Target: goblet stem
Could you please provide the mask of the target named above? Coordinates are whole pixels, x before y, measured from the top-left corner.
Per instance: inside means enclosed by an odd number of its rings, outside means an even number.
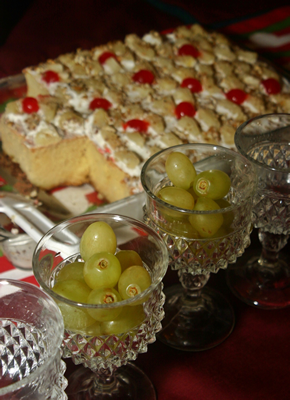
[[[97,370],[93,371],[95,375],[94,384],[94,388],[97,393],[111,393],[113,389],[116,385],[117,383],[115,374],[115,370],[113,372],[108,369],[100,369],[102,370]]]
[[[210,273],[206,274],[196,275],[187,271],[185,271],[182,269],[178,271],[178,273],[180,282],[185,291],[185,294],[193,299],[196,299],[201,297],[202,290],[208,281],[210,276]]]
[[[236,296],[250,305],[265,309],[272,309],[283,308],[290,305],[290,273],[289,262],[281,252],[287,242],[289,235],[279,234],[272,234],[259,228],[258,236],[262,246],[262,250],[249,251],[247,254],[228,270],[227,280],[231,289]]]
[[[263,267],[273,267],[277,264],[280,250],[282,250],[287,243],[289,235],[278,234],[274,234],[264,231],[261,228],[259,231],[259,239],[262,245],[262,250],[261,255],[259,259],[259,264]]]
[[[199,351],[208,349],[217,345],[227,338],[233,329],[234,319],[233,310],[224,297],[206,286],[211,273],[199,274],[195,274],[186,268],[181,268],[178,272],[179,278],[181,285],[169,287],[165,292],[167,300],[165,304],[165,319],[163,323],[164,328],[158,336],[161,341],[177,349],[189,351]]]
[[[156,400],[156,395],[154,387],[148,377],[137,367],[129,362],[124,366],[117,368],[112,372],[104,370],[98,371],[83,367],[78,368],[70,377],[67,392],[69,399],[74,400],[121,400],[125,399],[138,400]]]

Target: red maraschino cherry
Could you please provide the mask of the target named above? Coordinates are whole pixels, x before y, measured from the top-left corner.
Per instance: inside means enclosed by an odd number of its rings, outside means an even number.
[[[194,78],[189,77],[184,79],[181,84],[181,87],[186,88],[187,88],[193,93],[197,93],[202,91],[202,86],[199,80],[198,80]]]
[[[264,86],[266,93],[270,95],[273,94],[277,94],[281,92],[281,86],[278,80],[274,78],[269,78],[262,81],[262,85]]]
[[[185,44],[179,48],[178,51],[178,55],[183,56],[191,56],[195,58],[197,58],[200,54],[200,53],[193,45],[189,44]]]
[[[59,74],[54,71],[50,70],[46,70],[42,75],[42,80],[49,84],[50,83],[61,81],[60,80]]]
[[[134,129],[134,130],[139,132],[146,133],[148,129],[149,125],[150,124],[146,121],[138,119],[133,119],[128,121],[124,124],[124,128],[125,130],[128,128]]]
[[[109,101],[103,98],[94,98],[91,102],[89,106],[90,109],[93,110],[100,108],[104,109],[105,110],[109,109],[112,105]]]
[[[24,112],[30,114],[38,111],[39,109],[39,105],[37,99],[33,97],[27,97],[23,99],[22,104],[22,108]]]
[[[174,28],[171,28],[161,31],[161,34],[164,35],[170,34],[174,32],[175,29]]]
[[[100,55],[98,59],[101,64],[103,64],[110,58],[115,58],[117,61],[117,58],[115,54],[111,52],[106,52],[108,51],[104,52]]]
[[[132,78],[134,81],[143,84],[152,84],[155,78],[154,74],[151,71],[143,69],[135,73]]]
[[[247,93],[242,90],[237,88],[238,89],[232,89],[228,92],[226,94],[226,98],[234,103],[238,104],[242,104],[246,99],[247,97]]]
[[[175,113],[178,119],[182,118],[184,116],[193,117],[196,113],[195,107],[194,107],[192,103],[188,102],[181,102],[176,106]]]

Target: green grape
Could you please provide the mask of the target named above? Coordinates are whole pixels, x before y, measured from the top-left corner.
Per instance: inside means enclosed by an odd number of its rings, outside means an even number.
[[[81,256],[85,261],[89,259],[93,254],[100,252],[109,252],[114,254],[116,251],[117,243],[116,236],[113,230],[110,225],[103,221],[99,221],[91,224],[87,228],[83,234],[80,243],[80,252]]]
[[[193,183],[193,188],[197,196],[205,196],[214,200],[223,198],[227,194],[229,190],[231,185],[231,181],[229,176],[225,172],[218,170],[207,170],[209,171],[204,171],[198,174],[195,179]]]
[[[213,238],[221,238],[229,234],[230,233],[226,228],[224,225],[222,225],[215,234],[210,237]]]
[[[106,252],[101,252],[95,254],[88,259],[85,263],[83,272],[85,281],[91,289],[108,288],[113,288],[117,283],[121,274],[121,266],[119,261],[117,257],[113,254]]]
[[[196,199],[197,200],[199,196],[197,196],[192,186],[188,189],[186,190],[191,194],[195,201],[196,203]]]
[[[226,227],[227,230],[230,230],[232,224],[234,219],[234,211],[231,211],[223,213],[224,223],[223,221],[223,226]],[[216,202],[220,207],[221,208],[226,208],[232,206],[230,205],[232,204],[225,199],[218,199],[220,200],[216,200]]]
[[[86,311],[77,307],[72,306],[62,302],[57,302],[58,306],[59,307],[62,314],[63,319],[65,328],[66,329],[74,331],[81,331],[83,332],[88,326],[92,325],[95,321]]]
[[[131,266],[124,271],[121,275],[119,279],[118,286],[118,290],[123,300],[124,299],[128,299],[134,297],[142,292],[148,288],[151,284],[151,279],[150,275],[147,270],[143,267],[139,266]]]
[[[88,298],[88,303],[92,304],[105,305],[113,304],[123,300],[120,295],[115,289],[109,288],[103,288],[99,289],[96,289],[91,292]],[[98,309],[88,308],[87,311],[91,317],[98,321],[108,321],[113,320],[122,312],[122,307],[110,308],[107,307]]]
[[[231,204],[228,200],[224,199],[218,199],[214,201],[221,207],[219,208],[227,208],[231,206]]]
[[[198,231],[199,235],[203,238],[208,238],[213,236],[223,224],[223,216],[221,213],[217,213],[211,214],[202,213],[200,214],[193,214],[189,216],[189,220],[193,227]],[[194,210],[199,211],[205,211],[216,210],[220,209],[219,205],[213,200],[205,197],[202,197],[197,200]]]
[[[159,207],[159,211],[160,213],[163,217],[166,222],[160,221],[161,225],[163,222],[166,226],[168,222],[169,223],[182,222],[186,220],[187,216],[187,215],[182,213],[178,211],[174,211],[169,209],[165,209],[164,207]]]
[[[84,282],[73,279],[62,281],[56,283],[52,290],[59,295],[70,300],[81,303],[87,303],[87,300],[91,290]]]
[[[198,239],[199,237],[198,231],[194,228],[188,220],[180,221],[175,220],[163,227],[167,230],[172,234],[181,237],[191,238],[194,239]]]
[[[94,337],[103,335],[103,333],[101,327],[101,323],[97,321],[91,317],[89,317],[93,319],[94,323],[86,328],[85,331],[85,335]]]
[[[158,197],[165,202],[179,208],[184,209],[192,210],[194,206],[194,199],[190,193],[184,189],[176,187],[170,186],[161,189],[158,193]]]
[[[167,175],[170,180],[174,186],[187,190],[191,185],[196,175],[196,171],[195,168],[187,156],[182,153],[178,152],[172,152],[167,158],[165,166]]]
[[[122,272],[129,267],[134,265],[138,265],[143,266],[143,263],[141,258],[137,252],[133,250],[121,250],[115,254],[119,261],[121,266]]]
[[[56,281],[58,282],[73,279],[80,281],[84,283],[85,283],[83,273],[84,262],[73,262],[64,266],[59,272],[56,277]]]
[[[135,306],[125,306],[122,311],[118,317],[111,321],[105,321],[101,323],[101,329],[104,335],[116,335],[121,333],[125,333],[131,330],[135,327],[139,325],[143,322],[145,318],[145,314],[142,305]]]

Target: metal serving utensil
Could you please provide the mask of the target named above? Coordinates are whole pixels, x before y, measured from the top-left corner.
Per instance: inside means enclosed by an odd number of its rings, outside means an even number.
[[[17,195],[14,195],[10,193],[2,193],[0,199],[0,211],[4,213],[29,236],[36,242],[40,241],[44,234],[45,234],[56,225],[35,207],[31,202]],[[67,231],[59,234],[59,241],[53,240],[52,246],[55,251],[59,251],[64,258],[79,251],[79,246],[80,238],[71,232]],[[1,227],[0,234],[2,240],[10,239],[16,236]]]

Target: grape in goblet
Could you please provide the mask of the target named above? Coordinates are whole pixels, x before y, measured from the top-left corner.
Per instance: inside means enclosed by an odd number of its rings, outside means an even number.
[[[165,291],[166,296],[164,328],[158,335],[159,339],[170,346],[181,350],[196,351],[208,349],[217,345],[227,338],[234,326],[234,314],[231,306],[224,296],[206,286],[211,273],[216,273],[220,268],[225,269],[229,263],[234,263],[250,242],[252,197],[255,186],[256,178],[252,165],[242,156],[235,152],[219,146],[204,144],[188,144],[171,147],[156,154],[145,163],[141,173],[141,182],[146,193],[145,222],[159,233],[168,247],[171,269],[177,270],[181,284],[170,287]]]
[[[129,361],[137,358],[138,354],[147,352],[147,345],[155,341],[157,332],[161,329],[161,321],[164,316],[164,295],[162,291],[162,279],[168,266],[168,253],[163,241],[151,228],[139,221],[124,216],[102,213],[104,214],[88,214],[70,219],[57,225],[44,236],[37,245],[33,260],[33,268],[36,279],[42,287],[58,304],[63,314],[65,329],[63,344],[63,357],[71,358],[74,363],[83,365],[69,378],[68,395],[73,399],[121,399],[125,398],[147,400],[155,399],[155,391],[148,377]]]
[[[290,305],[290,278],[289,259],[281,251],[288,241],[290,230],[290,126],[290,114],[267,114],[247,121],[238,128],[235,135],[235,143],[238,151],[252,163],[256,169],[258,177],[257,189],[254,196],[253,217],[254,226],[258,229],[258,235],[262,248],[246,252],[243,258],[234,266],[228,270],[227,277],[229,285],[235,295],[248,304],[259,308],[268,309],[283,308]]]
[[[25,400],[66,400],[67,396],[64,391],[67,385],[67,381],[64,374],[66,368],[65,363],[61,359],[61,346],[64,330],[62,315],[52,299],[35,285],[13,280],[0,279],[0,286],[0,392],[0,400],[18,399]]]

